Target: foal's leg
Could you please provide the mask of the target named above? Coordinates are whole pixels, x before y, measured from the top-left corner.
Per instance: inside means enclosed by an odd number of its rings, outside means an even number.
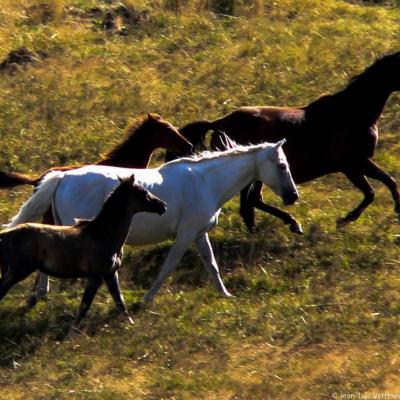
[[[38,301],[45,297],[49,291],[49,276],[44,273],[39,271],[36,276],[34,286],[32,290],[33,292],[26,302],[26,306],[27,310],[31,309],[32,308],[36,305]]]
[[[171,274],[191,243],[194,239],[194,234],[192,233],[188,234],[185,232],[178,235],[175,241],[171,247],[166,259],[163,264],[160,272],[156,280],[153,284],[150,289],[147,293],[144,298],[144,302],[148,302],[152,301],[154,297],[167,277]]]
[[[303,234],[303,230],[300,223],[289,213],[278,208],[267,204],[263,202],[262,193],[262,182],[256,180],[253,184],[248,193],[249,200],[253,206],[274,216],[282,220],[284,224],[288,224],[291,231],[299,234]]]
[[[365,175],[373,179],[377,180],[381,182],[386,186],[387,186],[391,193],[395,204],[395,208],[394,210],[397,214],[400,219],[400,195],[397,184],[394,178],[389,174],[384,171],[375,164],[372,160],[368,160],[365,170]]]
[[[28,310],[34,307],[38,301],[46,296],[50,289],[49,282],[49,276],[39,271],[37,273],[32,291],[33,292],[26,302],[26,309]],[[42,223],[44,224],[55,225],[54,215],[53,217],[52,207],[48,207],[50,208],[44,213]]]
[[[28,276],[35,270],[33,269],[27,268],[21,271],[18,271],[17,275],[14,271],[14,273],[10,272],[10,269],[7,269],[7,271],[4,276],[3,275],[0,279],[0,300],[6,295],[10,288],[16,284],[17,283],[23,280]]]
[[[229,292],[225,287],[219,273],[219,268],[214,256],[213,250],[210,243],[209,238],[207,233],[195,239],[195,244],[198,250],[201,257],[202,261],[213,281],[217,289],[223,296],[229,297],[233,296]]]
[[[109,291],[113,298],[116,305],[120,312],[126,316],[131,324],[134,324],[133,320],[129,317],[128,312],[126,308],[125,302],[121,292],[119,283],[118,272],[117,271],[107,274],[104,279]]]
[[[78,314],[73,324],[71,329],[75,329],[78,330],[80,326],[82,320],[86,315],[90,307],[94,297],[96,294],[101,284],[103,279],[101,275],[95,276],[89,276],[87,283],[81,302]]]
[[[1,278],[0,279],[0,300],[6,295],[10,288],[23,279],[24,278],[18,279],[16,277],[9,274],[7,274],[7,275]]]
[[[358,219],[364,210],[373,202],[374,198],[374,191],[373,189],[364,175],[360,173],[348,172],[344,172],[345,176],[364,194],[364,198],[358,206],[344,217],[337,220],[337,227],[343,226]]]

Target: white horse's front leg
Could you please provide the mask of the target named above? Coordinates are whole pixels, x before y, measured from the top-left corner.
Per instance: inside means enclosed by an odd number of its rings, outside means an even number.
[[[46,296],[49,291],[49,276],[41,272],[38,272],[35,280],[35,284],[33,289],[33,293],[27,300],[26,306],[28,310],[36,305],[37,302]]]
[[[191,235],[181,234],[183,235],[178,235],[176,240],[171,247],[166,259],[163,264],[160,272],[156,280],[153,284],[150,289],[147,293],[144,298],[144,302],[151,302],[159,290],[161,286],[167,277],[171,274],[193,240],[195,238]]]
[[[207,271],[211,277],[218,291],[223,295],[227,297],[231,297],[232,296],[226,288],[222,280],[219,272],[219,268],[214,256],[213,250],[207,233],[204,234],[195,239],[195,244],[198,250],[203,263]]]

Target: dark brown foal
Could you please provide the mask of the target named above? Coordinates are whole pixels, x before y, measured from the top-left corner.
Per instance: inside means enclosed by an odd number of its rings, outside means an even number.
[[[131,322],[120,289],[117,271],[121,265],[122,257],[122,247],[128,234],[132,217],[135,213],[144,211],[162,214],[166,211],[166,204],[142,187],[134,184],[133,176],[122,181],[107,199],[99,215],[91,221],[80,221],[73,227],[28,223],[0,232],[0,264],[2,276],[0,280],[0,299],[4,297],[10,288],[36,270],[56,277],[65,278],[86,277],[87,283],[77,317],[72,327],[78,329],[82,320],[85,316],[102,282],[105,282],[118,308]]]

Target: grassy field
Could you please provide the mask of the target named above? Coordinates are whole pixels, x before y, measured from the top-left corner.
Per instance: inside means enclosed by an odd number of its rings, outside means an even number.
[[[53,279],[51,295],[26,316],[17,312],[32,284],[32,278],[17,286],[0,304],[0,398],[5,400],[28,399],[222,399],[237,400],[350,398],[348,394],[400,394],[400,289],[399,226],[388,190],[375,182],[376,200],[357,223],[338,231],[334,222],[360,201],[361,195],[341,175],[332,175],[300,187],[301,200],[289,209],[304,226],[305,235],[297,237],[273,217],[257,214],[258,231],[250,236],[238,216],[238,199],[234,199],[225,206],[218,226],[210,236],[228,289],[236,296],[232,300],[220,299],[210,284],[193,249],[189,252],[151,307],[135,312],[135,306],[153,280],[169,248],[168,244],[143,248],[127,248],[122,274],[122,287],[136,324],[127,326],[114,316],[112,302],[105,290],[101,290],[90,310],[85,333],[72,338],[65,337],[79,303],[82,286],[76,284],[69,288]],[[379,56],[400,49],[400,9],[397,1],[376,2],[320,0],[220,0],[129,0],[123,4],[138,11],[137,23],[117,17],[115,30],[105,31],[102,23],[107,13],[118,8],[120,3],[106,0],[2,0],[0,14],[0,60],[22,45],[38,54],[36,63],[11,70],[0,70],[0,169],[38,173],[52,165],[92,162],[123,137],[125,126],[148,112],[158,112],[178,127],[200,118],[214,119],[242,105],[305,105],[323,94],[341,90],[353,75],[361,72]],[[387,171],[400,180],[400,104],[395,93],[388,102],[380,126],[381,136],[375,159]],[[28,188],[0,193],[0,223],[6,223],[32,191]],[[266,191],[270,203],[279,205],[278,199]],[[160,162],[161,151],[153,159],[154,166]]]

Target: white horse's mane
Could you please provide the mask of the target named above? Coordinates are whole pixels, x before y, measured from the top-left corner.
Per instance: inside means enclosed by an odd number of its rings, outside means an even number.
[[[200,153],[189,156],[176,159],[164,164],[164,166],[171,165],[176,163],[187,162],[196,163],[201,162],[206,160],[215,159],[226,156],[232,156],[245,153],[250,153],[258,150],[263,148],[272,147],[272,143],[265,142],[260,144],[256,144],[242,145],[238,144],[233,140],[225,133],[221,132],[221,138],[224,145],[226,149],[211,151],[207,150]]]

